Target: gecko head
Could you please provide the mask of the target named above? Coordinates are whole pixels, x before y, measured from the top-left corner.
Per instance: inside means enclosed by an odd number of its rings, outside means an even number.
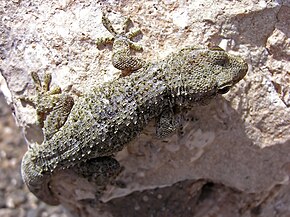
[[[248,66],[246,62],[241,58],[237,56],[229,54],[219,47],[212,47],[214,48],[210,48],[209,52],[211,52],[211,55],[209,55],[211,64],[214,69],[213,72],[214,72],[217,86],[217,93],[222,94],[227,93],[233,85],[234,85],[242,79],[246,74],[248,70]]]
[[[242,58],[228,53],[219,47],[213,47],[209,48],[201,47],[190,47],[183,49],[176,55],[170,58],[171,71],[175,72],[179,70],[181,79],[186,85],[186,91],[183,92],[193,99],[203,99],[210,98],[218,94],[223,94],[229,91],[231,87],[241,80],[246,74],[248,69],[248,65]],[[176,84],[173,82],[174,87],[172,89],[176,88]]]

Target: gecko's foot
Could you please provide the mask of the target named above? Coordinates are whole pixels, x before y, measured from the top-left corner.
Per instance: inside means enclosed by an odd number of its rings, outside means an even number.
[[[112,44],[113,48],[112,63],[114,67],[123,71],[123,76],[128,74],[133,71],[137,70],[143,67],[145,63],[145,61],[131,55],[131,49],[137,51],[143,51],[142,47],[136,43],[132,41],[134,37],[138,36],[141,32],[140,29],[128,30],[129,25],[133,22],[128,17],[122,27],[122,31],[118,33],[113,27],[110,21],[107,17],[103,12],[102,21],[104,27],[114,36],[105,38],[101,38],[97,40],[97,46],[108,44]]]
[[[61,89],[57,86],[50,90],[51,78],[51,74],[47,73],[45,74],[43,82],[41,82],[39,77],[36,72],[32,72],[31,75],[36,87],[37,95],[28,98],[26,97],[20,99],[31,103],[35,106],[37,115],[37,120],[40,127],[43,128],[44,132],[45,139],[48,139],[52,137],[66,121],[69,114],[74,103],[73,98],[69,95],[65,93],[62,93]]]
[[[113,158],[109,157],[100,157],[96,158],[90,159],[85,162],[82,162],[73,167],[73,171],[74,170],[76,174],[80,175],[85,178],[90,182],[94,183],[96,186],[95,190],[96,190],[95,194],[97,199],[101,196],[107,185],[115,183],[116,178],[122,170],[122,168],[118,162],[118,161]]]
[[[183,122],[181,113],[176,111],[173,110],[175,109],[165,109],[156,119],[156,136],[161,139],[171,135],[172,133],[181,129],[182,129],[182,122]]]

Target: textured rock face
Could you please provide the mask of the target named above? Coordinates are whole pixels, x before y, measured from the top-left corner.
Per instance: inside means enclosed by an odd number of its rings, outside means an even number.
[[[130,16],[137,27],[141,27],[144,36],[139,42],[144,48],[143,53],[137,55],[153,61],[165,56],[174,50],[193,44],[216,44],[233,53],[241,55],[250,64],[250,69],[245,79],[227,94],[208,105],[196,108],[185,114],[186,122],[183,136],[176,134],[162,140],[156,140],[154,122],[150,123],[146,129],[120,153],[116,157],[124,168],[118,179],[119,185],[109,186],[102,200],[107,203],[98,204],[95,200],[95,186],[85,179],[75,179],[74,171],[63,171],[54,175],[51,185],[53,191],[60,194],[62,204],[78,217],[98,212],[108,216],[171,216],[206,216],[214,213],[226,216],[249,216],[257,214],[264,216],[286,216],[290,214],[289,175],[290,150],[289,79],[289,54],[290,4],[285,1],[270,2],[256,1],[229,2],[220,0],[214,3],[207,1],[196,1],[192,3],[184,3],[173,1],[164,1],[156,3],[152,1],[136,2],[130,1],[108,4],[61,1],[50,2],[40,1],[2,2],[1,49],[1,72],[7,82],[12,98],[8,99],[13,105],[17,122],[21,126],[28,141],[42,143],[41,129],[36,125],[35,112],[32,106],[20,102],[16,97],[34,94],[34,87],[28,72],[37,71],[41,74],[46,70],[53,73],[53,82],[67,90],[75,97],[95,84],[116,78],[119,72],[110,64],[111,54],[109,50],[98,50],[94,42],[99,37],[110,34],[101,26],[101,9],[106,7],[113,12],[109,14],[117,28],[124,16]]]

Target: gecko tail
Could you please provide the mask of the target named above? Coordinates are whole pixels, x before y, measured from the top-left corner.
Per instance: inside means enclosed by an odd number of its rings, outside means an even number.
[[[36,165],[35,165],[31,159],[31,150],[28,150],[25,154],[22,159],[21,168],[21,172],[22,178],[24,182],[27,186],[30,191],[38,198],[46,203],[50,205],[58,205],[60,204],[59,200],[55,197],[50,189],[49,184],[51,177],[50,175],[46,173],[42,174],[41,168]]]

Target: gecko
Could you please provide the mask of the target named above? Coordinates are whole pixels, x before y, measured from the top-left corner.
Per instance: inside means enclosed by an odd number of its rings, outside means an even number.
[[[132,38],[136,35],[138,31],[129,33],[124,27],[121,33],[115,31],[107,16],[103,14],[102,23],[113,36],[107,39],[103,38],[97,43],[113,43],[113,54],[112,61],[114,66],[119,69],[132,72],[131,74],[102,84],[97,85],[74,100],[68,93],[64,93],[57,87],[50,90],[51,75],[46,75],[42,83],[36,72],[31,74],[36,86],[37,94],[29,99],[35,106],[37,113],[37,120],[43,128],[44,140],[41,145],[37,144],[32,145],[24,155],[22,160],[21,171],[23,179],[29,190],[42,201],[52,205],[58,205],[60,202],[49,185],[53,174],[57,171],[70,168],[82,175],[95,173],[96,179],[103,181],[99,184],[104,187],[120,173],[121,169],[119,164],[112,156],[120,151],[144,129],[149,121],[156,119],[156,132],[160,137],[169,135],[175,131],[177,127],[176,114],[183,108],[191,109],[193,105],[202,105],[217,96],[227,92],[246,75],[248,68],[246,61],[238,56],[230,54],[219,47],[188,46],[172,53],[163,59],[152,62],[146,62],[130,55],[130,49],[140,50],[139,46],[132,42]]]

